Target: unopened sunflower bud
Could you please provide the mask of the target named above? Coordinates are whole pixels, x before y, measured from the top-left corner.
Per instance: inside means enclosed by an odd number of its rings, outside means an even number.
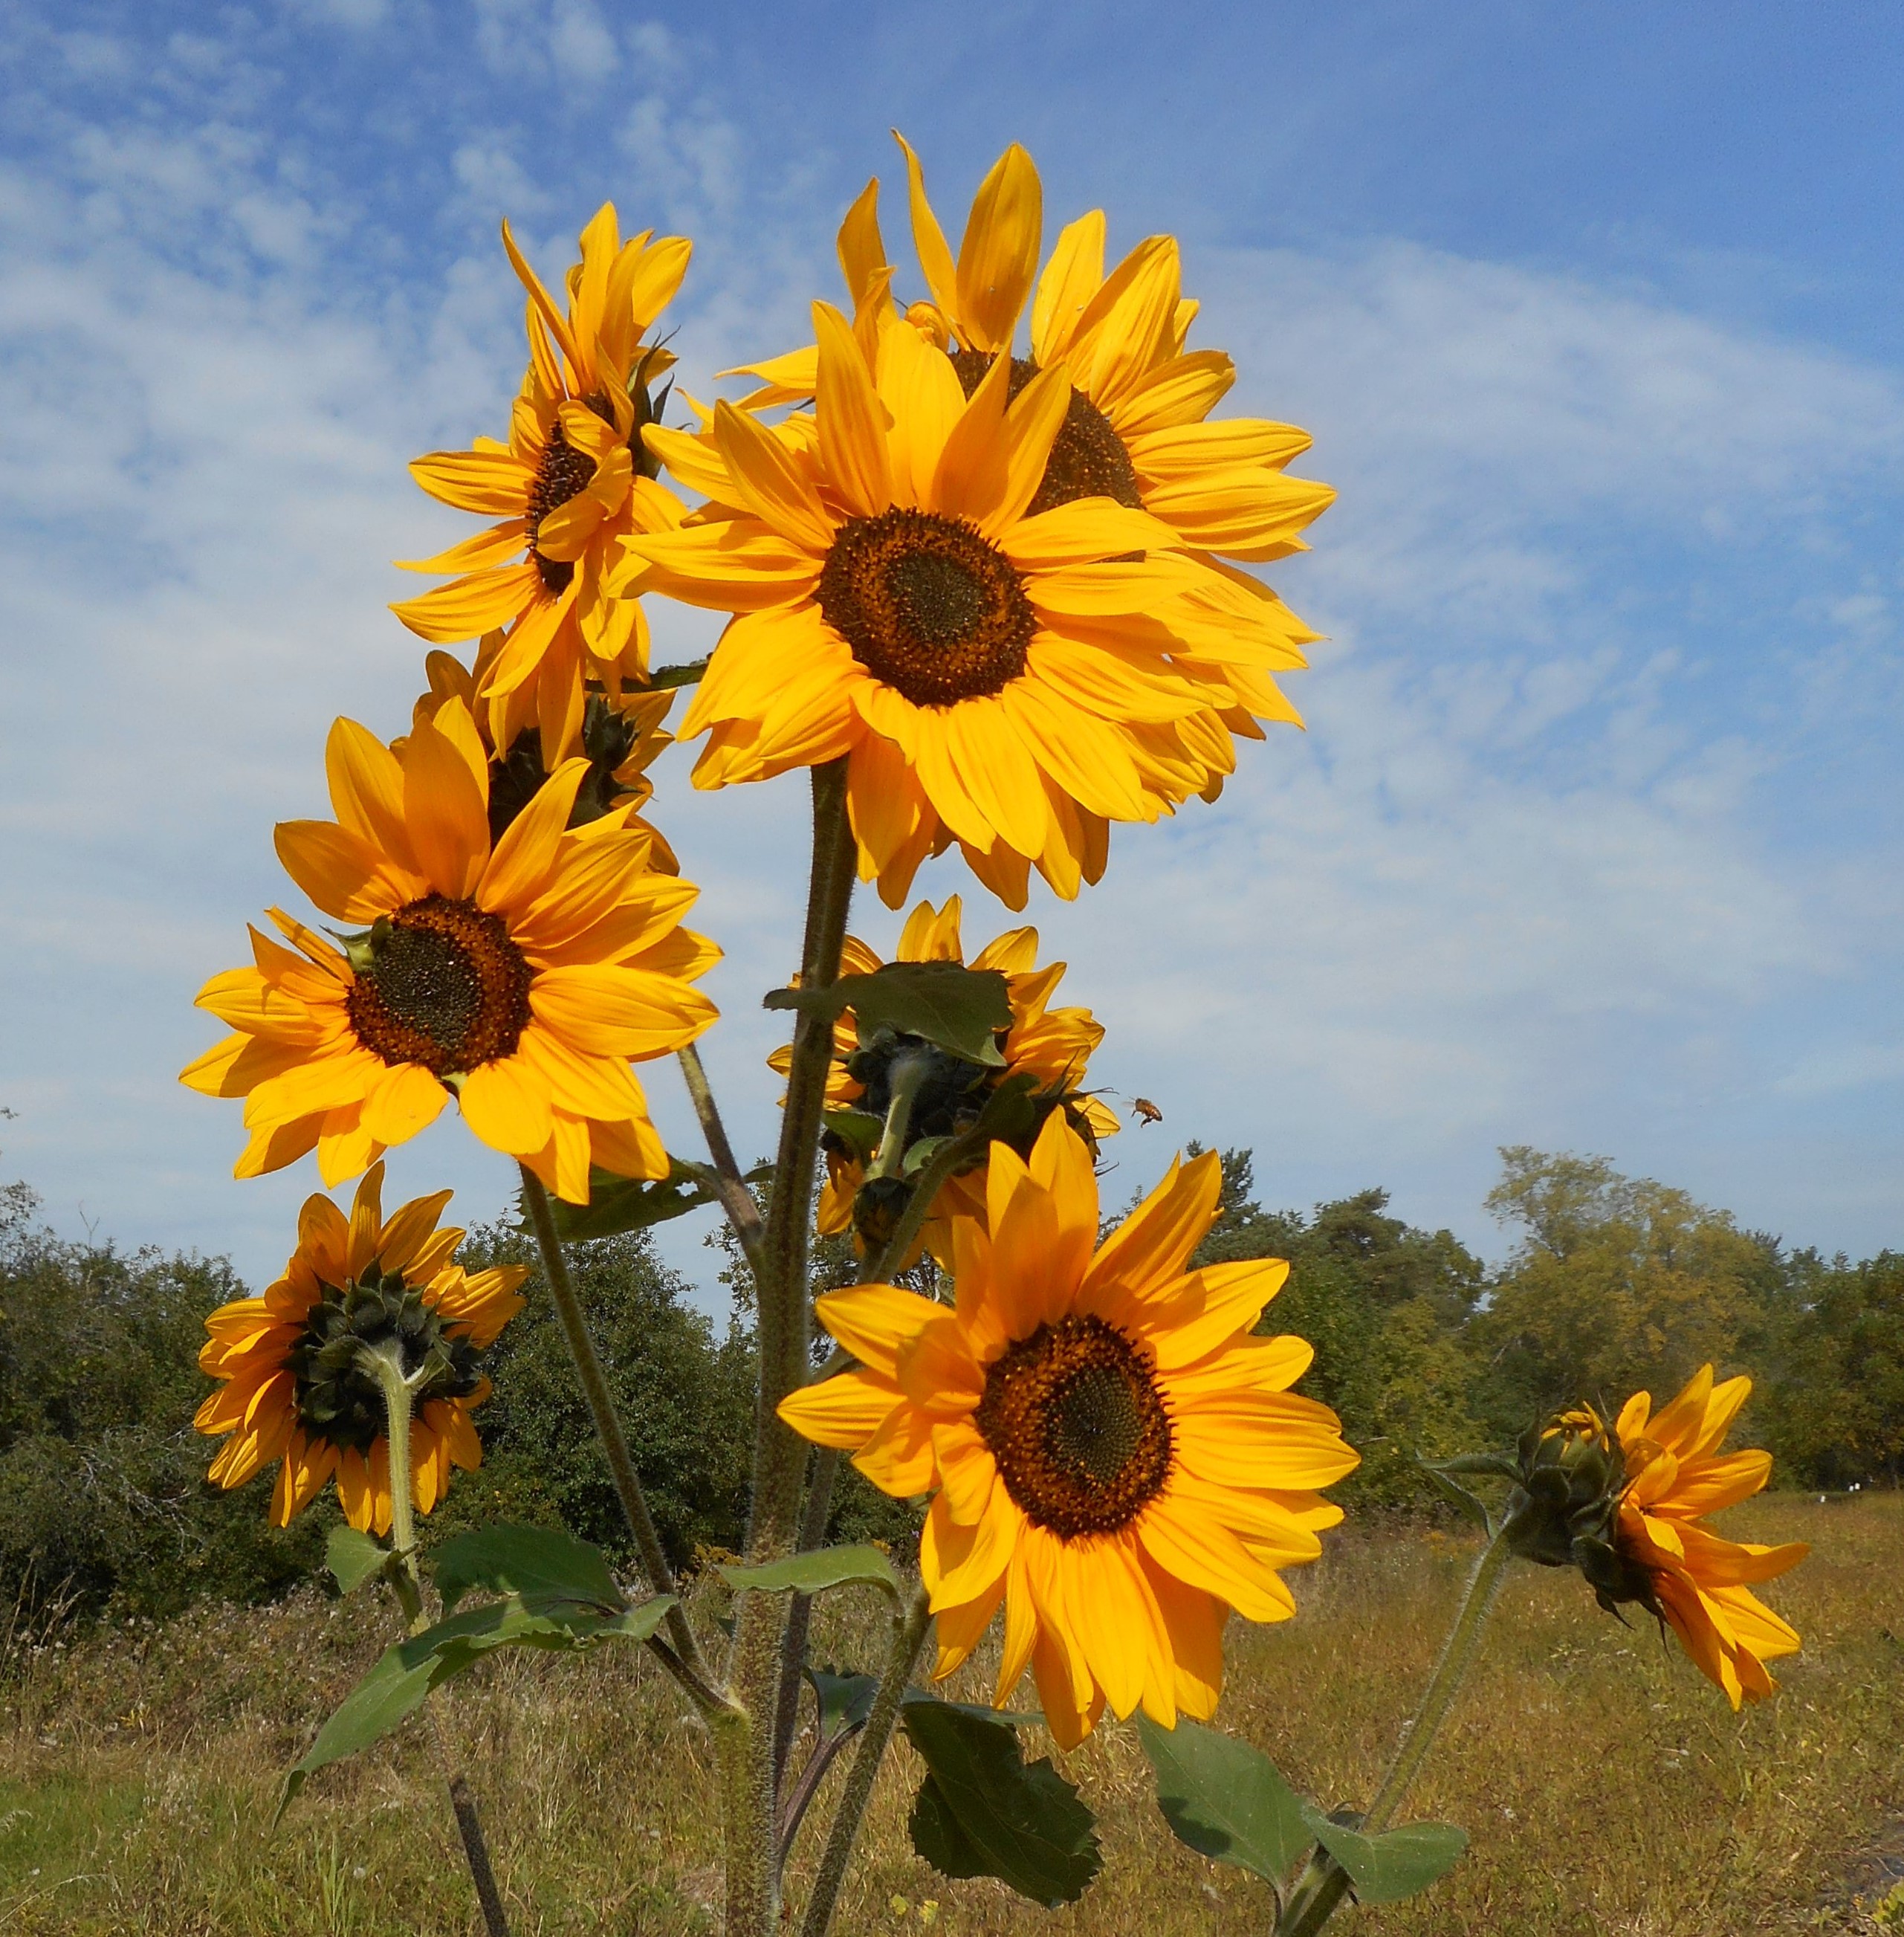
[[[1624,1478],[1624,1460],[1618,1436],[1591,1408],[1582,1405],[1530,1427],[1518,1443],[1518,1478],[1507,1499],[1503,1533],[1512,1551],[1520,1557],[1548,1566],[1587,1566],[1585,1556],[1611,1547]]]
[[[852,1210],[854,1229],[870,1253],[879,1252],[890,1241],[913,1196],[913,1186],[900,1178],[886,1177],[867,1179],[855,1194]]]

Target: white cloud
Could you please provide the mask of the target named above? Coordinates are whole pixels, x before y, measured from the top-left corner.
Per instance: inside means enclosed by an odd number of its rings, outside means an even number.
[[[551,50],[557,71],[568,83],[590,89],[604,83],[619,66],[619,51],[615,39],[592,0],[554,0],[551,21]]]
[[[1782,768],[1827,716],[1887,732],[1870,700],[1896,679],[1896,570],[1842,539],[1834,508],[1857,492],[1896,493],[1904,418],[1896,375],[1569,279],[1393,246],[1346,258],[1232,253],[1194,265],[1207,337],[1237,351],[1242,406],[1306,421],[1343,501],[1278,579],[1336,637],[1294,688],[1312,726],[1252,748],[1220,806],[1116,837],[1109,878],[1080,905],[1034,914],[1112,1031],[1103,1078],[1165,1103],[1167,1130],[1122,1139],[1120,1191],[1182,1135],[1255,1142],[1300,1191],[1396,1181],[1409,1212],[1469,1225],[1491,1142],[1527,1135],[1615,1149],[1620,1124],[1698,1107],[1787,1135],[1781,1099],[1822,1093],[1803,1035],[1759,1044],[1766,1016],[1891,961],[1903,921],[1889,832],[1839,867],[1790,848],[1775,826]],[[274,817],[321,810],[318,747],[336,711],[392,731],[407,714],[418,649],[383,609],[404,587],[386,565],[464,529],[416,495],[402,467],[417,450],[501,426],[519,311],[486,232],[498,203],[535,213],[558,205],[504,132],[456,152],[456,210],[484,212],[483,236],[400,304],[352,274],[353,211],[292,183],[244,126],[212,119],[194,129],[93,129],[72,150],[70,174],[1,177],[0,411],[8,425],[0,553],[14,610],[5,706],[32,729],[0,784],[0,857],[19,972],[0,1099],[26,1105],[8,1155],[62,1206],[81,1199],[126,1233],[233,1246],[250,1272],[275,1266],[305,1175],[232,1187],[237,1115],[176,1090],[170,1074],[212,1033],[188,1003],[201,977],[237,956],[244,918],[283,890],[268,847]],[[730,1017],[708,1050],[745,1150],[771,1138],[774,1086],[760,1066],[778,1028],[755,1004],[789,972],[801,874],[799,782],[697,797],[671,756],[664,817],[706,892],[698,920],[730,950],[713,985]],[[624,138],[649,207],[703,235],[683,340],[697,370],[794,340],[796,289],[833,272],[784,240],[740,251],[733,229],[757,194],[742,133],[718,102],[669,89],[628,111]],[[1784,604],[1739,634],[1739,674],[1784,681],[1787,633],[1810,667],[1788,714],[1751,720],[1696,698],[1709,648],[1678,626],[1692,580],[1752,568],[1771,543],[1790,550]],[[1772,1216],[1801,1229],[1812,1207],[1878,1229],[1880,1179],[1858,1195],[1824,1159],[1770,1167]],[[479,1212],[504,1191],[507,1174],[450,1126],[396,1164],[393,1189],[460,1179]],[[589,17],[482,0],[478,32],[493,60],[547,62]],[[920,887],[965,894],[974,939],[1010,920],[944,862]],[[680,51],[652,23],[623,32],[645,76]],[[657,613],[664,658],[691,650],[705,622]],[[665,1067],[650,1084],[668,1127],[686,1129]],[[1678,1133],[1689,1169],[1723,1141],[1692,1124]],[[868,938],[889,942],[896,924],[869,905]]]

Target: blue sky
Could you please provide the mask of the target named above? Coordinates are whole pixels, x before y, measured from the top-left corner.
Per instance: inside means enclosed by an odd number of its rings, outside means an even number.
[[[1599,1151],[1800,1242],[1864,1253],[1902,1238],[1904,416],[1899,41],[1889,5],[910,7],[701,7],[668,20],[580,0],[305,0],[251,8],[68,5],[0,10],[0,577],[1,887],[8,911],[0,1172],[26,1176],[64,1231],[227,1251],[256,1280],[280,1262],[310,1170],[234,1184],[238,1113],[179,1090],[174,1072],[214,1033],[189,999],[284,884],[269,847],[274,820],[322,811],[321,744],[335,713],[398,731],[417,681],[418,649],[383,608],[413,584],[388,566],[461,532],[404,475],[409,456],[500,429],[520,362],[519,298],[495,237],[503,214],[552,271],[599,200],[698,243],[677,322],[689,377],[803,339],[805,304],[835,292],[832,229],[870,173],[895,183],[890,125],[916,142],[949,223],[1005,142],[1024,140],[1043,168],[1051,224],[1102,205],[1115,243],[1178,232],[1205,341],[1237,356],[1237,408],[1304,423],[1341,500],[1275,582],[1330,638],[1291,688],[1310,725],[1252,749],[1219,807],[1118,837],[1106,883],[1074,908],[1035,899],[1032,917],[1112,1032],[1093,1074],[1164,1105],[1166,1124],[1119,1138],[1112,1196],[1149,1179],[1182,1137],[1254,1145],[1266,1195],[1294,1205],[1383,1182],[1403,1214],[1497,1247],[1480,1207],[1504,1141]],[[759,991],[785,978],[798,916],[798,781],[696,797],[671,755],[661,810],[728,956],[710,985],[728,1015],[708,1054],[742,1144],[764,1148],[773,1115]],[[395,1188],[456,1184],[468,1216],[501,1204],[507,1168],[448,1120],[392,1159]],[[1010,919],[944,862],[921,890],[965,892],[973,940]],[[656,612],[665,657],[705,641],[701,619]],[[650,1084],[664,1130],[687,1134],[670,1068]],[[709,1264],[692,1228],[667,1240],[685,1268]],[[869,905],[862,931],[884,944],[897,924]]]

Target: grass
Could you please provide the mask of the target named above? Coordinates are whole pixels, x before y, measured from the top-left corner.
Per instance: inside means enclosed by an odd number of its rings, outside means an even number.
[[[1737,1718],[1675,1650],[1599,1614],[1578,1578],[1521,1568],[1509,1581],[1476,1675],[1406,1813],[1461,1823],[1473,1838],[1468,1857],[1415,1904],[1346,1914],[1331,1927],[1367,1937],[1489,1932],[1501,1937],[1711,1937],[1711,1932],[1904,1930],[1904,1902],[1882,1906],[1904,1851],[1904,1499],[1887,1495],[1825,1505],[1790,1496],[1761,1499],[1727,1516],[1738,1538],[1811,1540],[1812,1559],[1768,1592],[1806,1638],[1777,1700]],[[259,1614],[205,1608],[166,1628],[123,1628],[16,1664],[0,1737],[0,1929],[10,1933],[150,1933],[150,1937],[435,1937],[478,1928],[427,1729],[413,1724],[391,1745],[319,1777],[274,1831],[278,1775],[388,1635],[361,1604],[310,1596]],[[717,1848],[705,1738],[658,1669],[635,1652],[492,1661],[459,1685],[448,1705],[521,1937],[589,1932],[673,1937],[717,1928]],[[1292,1781],[1333,1807],[1366,1797],[1451,1614],[1472,1547],[1461,1538],[1420,1531],[1344,1538],[1300,1581],[1300,1617],[1274,1629],[1232,1626],[1229,1693],[1218,1722],[1270,1752]],[[840,1929],[1161,1937],[1264,1930],[1265,1887],[1175,1845],[1161,1822],[1132,1732],[1107,1727],[1066,1765],[1100,1817],[1104,1871],[1079,1905],[1049,1916],[985,1883],[948,1881],[913,1856],[904,1828],[913,1772],[903,1748],[888,1765]],[[829,1606],[816,1658],[872,1660],[870,1617],[849,1604]]]

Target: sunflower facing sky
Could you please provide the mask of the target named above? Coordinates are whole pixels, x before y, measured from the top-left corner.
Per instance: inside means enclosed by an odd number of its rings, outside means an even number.
[[[1151,513],[1097,493],[1031,511],[1070,408],[1070,383],[1058,369],[1019,383],[1003,358],[967,393],[952,358],[881,301],[863,305],[855,324],[828,304],[816,304],[815,409],[773,428],[723,402],[704,435],[650,429],[647,441],[708,504],[678,529],[627,538],[624,573],[614,581],[734,614],[683,723],[684,735],[708,734],[695,782],[712,788],[843,757],[862,873],[897,907],[922,859],[957,840],[984,884],[1013,907],[1022,907],[1032,865],[1064,896],[1102,873],[1109,820],[1153,821],[1194,793],[1212,793],[1234,765],[1228,717],[1267,698],[1261,606]]]
[[[454,644],[506,626],[504,644],[485,666],[482,690],[493,743],[507,749],[531,717],[538,720],[551,764],[574,751],[583,727],[584,674],[614,689],[646,671],[649,633],[637,599],[608,596],[604,576],[629,532],[670,529],[683,515],[680,503],[658,483],[640,434],[655,409],[649,388],[672,365],[672,356],[646,336],[680,286],[692,252],[686,239],[643,233],[623,244],[613,205],[605,203],[580,235],[581,262],[568,272],[566,309],[557,306],[503,227],[504,247],[528,293],[526,323],[531,355],[506,444],[480,438],[468,451],[438,452],[415,460],[410,469],[421,487],[446,505],[501,521],[432,559],[401,562],[407,570],[458,574],[450,584],[392,608],[410,629],[434,643]]]
[[[669,1053],[702,1033],[717,1011],[691,984],[719,957],[713,944],[678,925],[698,890],[654,866],[651,836],[627,825],[632,807],[613,808],[579,827],[567,825],[590,762],[563,762],[494,843],[489,831],[489,759],[467,706],[452,697],[415,725],[396,753],[353,721],[336,723],[326,752],[334,821],[280,823],[277,850],[290,875],[320,911],[360,930],[334,946],[279,910],[271,916],[292,950],[252,930],[255,964],[213,977],[197,1000],[236,1031],[187,1067],[180,1080],[207,1095],[244,1097],[250,1141],[235,1169],[243,1178],[281,1168],[315,1147],[327,1185],[353,1175],[434,1121],[453,1090],[476,1136],[525,1164],[562,1198],[587,1202],[591,1165],[625,1177],[659,1178],[669,1163],[629,1062]]]
[[[282,1276],[259,1298],[241,1297],[210,1314],[200,1366],[221,1385],[199,1408],[195,1423],[201,1433],[229,1435],[210,1470],[210,1480],[228,1489],[241,1486],[273,1461],[283,1461],[269,1512],[273,1524],[286,1526],[334,1476],[343,1510],[353,1527],[386,1535],[392,1523],[386,1405],[378,1379],[359,1362],[361,1347],[397,1345],[406,1375],[424,1374],[413,1399],[411,1446],[413,1505],[427,1514],[448,1490],[453,1466],[476,1470],[483,1450],[469,1415],[490,1390],[477,1360],[523,1304],[516,1292],[527,1267],[505,1266],[469,1275],[453,1261],[465,1232],[436,1227],[451,1192],[411,1201],[384,1220],[380,1208],[383,1166],[376,1164],[361,1181],[348,1221],[327,1196],[311,1196],[300,1213],[298,1245]]]
[[[655,791],[647,769],[674,739],[663,728],[675,695],[673,689],[627,688],[618,693],[587,693],[577,754],[589,765],[570,812],[569,826],[578,826],[615,808],[627,808],[624,826],[648,835],[652,844],[652,865],[661,872],[679,873],[678,859],[659,829],[640,814]],[[425,656],[428,690],[415,703],[413,717],[432,721],[445,700],[456,699],[471,711],[489,762],[489,818],[492,841],[501,836],[549,778],[539,720],[533,717],[519,727],[508,747],[499,753],[489,732],[490,711],[477,702],[480,684],[504,644],[504,634],[492,631],[481,640],[473,670],[447,652],[434,650]]]
[[[1025,926],[1001,935],[985,946],[967,965],[1004,973],[1013,1021],[998,1044],[1005,1065],[994,1070],[960,1063],[949,1070],[943,1093],[922,1099],[913,1109],[909,1140],[956,1133],[1000,1084],[1022,1072],[1036,1077],[1040,1101],[1064,1109],[1091,1146],[1121,1128],[1116,1113],[1097,1098],[1078,1093],[1090,1056],[1103,1041],[1103,1030],[1088,1008],[1048,1007],[1067,965],[1037,965],[1037,930]],[[848,1009],[834,1025],[835,1059],[828,1081],[827,1104],[830,1110],[860,1109],[883,1116],[891,1101],[884,1059],[861,1052],[854,1014]],[[963,962],[960,899],[954,895],[938,910],[923,901],[912,911],[902,931],[894,959]],[[857,1152],[836,1136],[825,1141],[828,1173],[817,1205],[818,1228],[826,1234],[843,1232],[853,1224],[854,1202],[867,1169]],[[925,1236],[934,1253],[950,1268],[949,1216],[985,1216],[984,1165],[946,1181],[938,1195]],[[880,958],[864,942],[849,935],[842,950],[841,975],[871,973],[882,965]],[[791,1066],[791,1049],[783,1046],[769,1061],[783,1075]]]
[[[1276,1570],[1318,1555],[1318,1532],[1342,1517],[1317,1493],[1358,1464],[1327,1408],[1288,1391],[1313,1357],[1303,1340],[1251,1335],[1264,1305],[1285,1281],[1286,1263],[1260,1260],[1185,1270],[1217,1211],[1221,1173],[1214,1153],[1179,1166],[1100,1245],[1097,1189],[1088,1147],[1055,1112],[1026,1162],[994,1145],[986,1178],[989,1230],[955,1220],[955,1308],[888,1286],[864,1286],[819,1299],[821,1321],[859,1365],[789,1396],[780,1415],[810,1440],[852,1451],[855,1466],[889,1495],[933,1494],[921,1545],[921,1569],[938,1622],[937,1678],[963,1664],[1002,1606],[1004,1647],[994,1699],[1003,1706],[1028,1666],[1056,1740],[1075,1747],[1107,1705],[1120,1717],[1138,1707],[1164,1726],[1212,1714],[1222,1681],[1221,1633],[1231,1608],[1256,1622],[1287,1619],[1294,1603]]]
[[[1752,1381],[1742,1375],[1716,1384],[1707,1364],[1670,1404],[1654,1414],[1648,1393],[1634,1393],[1621,1411],[1615,1429],[1628,1475],[1620,1504],[1616,1548],[1632,1591],[1616,1597],[1639,1600],[1672,1626],[1688,1657],[1727,1696],[1733,1708],[1766,1697],[1778,1687],[1763,1664],[1798,1651],[1798,1632],[1756,1597],[1750,1587],[1783,1574],[1805,1558],[1810,1549],[1804,1542],[1771,1547],[1728,1541],[1708,1526],[1704,1517],[1757,1494],[1769,1479],[1772,1457],[1761,1450],[1721,1454],[1720,1445],[1751,1390]]]
[[[1182,544],[1228,559],[1265,562],[1306,548],[1300,534],[1334,501],[1330,487],[1285,474],[1285,466],[1311,447],[1309,435],[1293,426],[1258,418],[1207,419],[1235,383],[1234,363],[1224,351],[1186,347],[1199,304],[1182,296],[1180,249],[1172,236],[1151,236],[1105,274],[1106,215],[1094,210],[1064,229],[1041,276],[1043,189],[1031,157],[1015,143],[998,159],[976,194],[956,261],[929,202],[918,156],[903,138],[914,247],[930,298],[907,309],[907,320],[945,349],[969,395],[997,355],[1009,353],[1029,299],[1029,357],[1014,359],[1013,390],[1061,363],[1073,388],[1031,513],[1092,495],[1149,511],[1173,528]],[[880,300],[893,277],[878,226],[876,179],[850,210],[840,234],[840,259],[855,305]],[[767,380],[746,402],[753,408],[811,397],[817,381],[816,351],[811,347],[744,369]],[[1316,638],[1270,597],[1295,666],[1303,662],[1296,647]],[[1251,596],[1264,596],[1256,580],[1230,574]]]

